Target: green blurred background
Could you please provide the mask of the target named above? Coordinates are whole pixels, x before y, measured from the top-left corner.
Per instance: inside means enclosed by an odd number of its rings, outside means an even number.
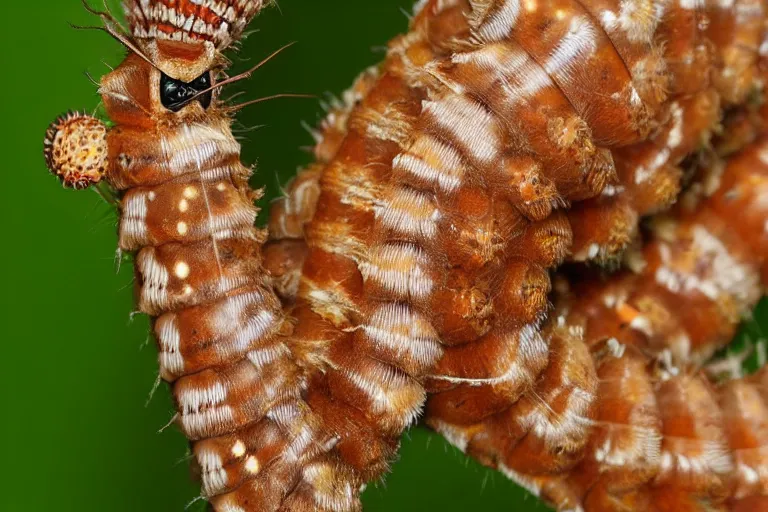
[[[121,60],[122,49],[102,32],[73,30],[67,23],[97,24],[76,0],[7,1],[2,39],[2,141],[4,183],[0,205],[4,229],[0,262],[3,269],[1,387],[2,393],[0,511],[181,511],[199,492],[188,476],[186,442],[173,426],[158,434],[174,412],[164,385],[145,406],[156,377],[155,348],[147,342],[148,322],[142,315],[132,319],[132,272],[128,264],[115,274],[116,216],[95,193],[64,191],[46,171],[41,153],[44,130],[53,118],[68,109],[94,110],[99,100],[86,72],[97,78]],[[358,72],[380,60],[386,40],[405,29],[413,0],[281,0],[279,9],[268,9],[250,27],[259,30],[250,36],[235,60],[237,69],[246,68],[289,41],[298,43],[258,71],[245,87],[244,100],[287,91],[319,95],[344,91]],[[385,484],[370,487],[365,495],[367,511],[545,510],[541,505],[503,477],[476,465],[436,436],[416,427],[404,438],[402,454]],[[239,116],[244,132],[244,160],[259,164],[254,182],[266,186],[269,199],[310,156],[298,148],[313,143],[300,121],[315,125],[323,113],[316,100],[283,99],[250,107]],[[202,503],[194,503],[189,510],[204,510]]]

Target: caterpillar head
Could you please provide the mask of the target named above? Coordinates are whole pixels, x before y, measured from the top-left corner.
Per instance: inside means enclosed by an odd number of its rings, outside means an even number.
[[[102,78],[99,89],[107,115],[114,123],[125,127],[157,131],[190,123],[219,119],[225,115],[217,107],[218,80],[230,62],[221,53],[240,40],[248,23],[271,0],[126,0],[124,6],[128,27],[124,29],[110,13],[88,9],[100,18],[104,29],[126,47],[128,55],[116,69]],[[44,152],[48,167],[68,188],[81,189],[98,182],[104,177],[108,164],[107,127],[96,118],[82,114],[71,113],[57,119],[46,132]]]

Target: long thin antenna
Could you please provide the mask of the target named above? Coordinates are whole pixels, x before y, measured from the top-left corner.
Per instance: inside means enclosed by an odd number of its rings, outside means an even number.
[[[193,101],[199,97],[211,91],[224,86],[250,77],[253,73],[280,53],[291,46],[295,44],[295,42],[291,42],[278,49],[247,71],[219,82],[204,90],[197,93],[185,101],[182,105],[185,105]]]
[[[316,95],[304,94],[299,94],[283,93],[281,94],[277,94],[245,102],[241,104],[231,106],[226,108],[227,111],[236,111],[248,106],[259,103],[274,99],[283,98],[307,98],[316,99]]]

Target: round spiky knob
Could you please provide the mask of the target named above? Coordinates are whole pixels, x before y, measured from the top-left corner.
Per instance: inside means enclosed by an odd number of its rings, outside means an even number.
[[[47,166],[52,173],[59,177],[65,187],[72,188],[79,190],[86,188],[102,179],[107,169],[108,157],[108,150],[106,138],[107,132],[106,126],[100,120],[85,114],[71,112],[60,117],[49,126],[44,142],[44,153]]]

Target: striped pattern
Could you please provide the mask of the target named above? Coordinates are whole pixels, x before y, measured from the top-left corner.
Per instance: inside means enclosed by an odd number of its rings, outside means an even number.
[[[134,38],[143,39],[180,41],[190,43],[209,40],[217,49],[222,50],[239,41],[248,23],[268,2],[264,0],[124,0],[124,9]]]

